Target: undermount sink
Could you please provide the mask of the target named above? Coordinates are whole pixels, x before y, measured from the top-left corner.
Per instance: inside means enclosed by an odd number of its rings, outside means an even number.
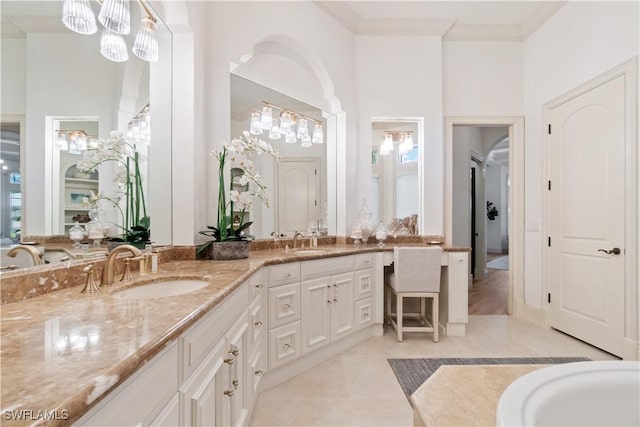
[[[176,279],[146,284],[130,288],[117,292],[112,297],[126,300],[139,299],[148,299],[166,297],[179,295],[195,291],[209,285],[209,281],[193,279]]]

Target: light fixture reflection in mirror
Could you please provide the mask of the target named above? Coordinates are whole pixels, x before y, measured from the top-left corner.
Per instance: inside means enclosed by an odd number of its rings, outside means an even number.
[[[249,220],[253,222],[248,232],[258,238],[269,238],[271,233],[290,236],[296,231],[308,233],[315,229],[335,233],[335,230],[328,230],[328,224],[335,224],[335,213],[328,210],[328,197],[335,198],[335,194],[328,194],[327,146],[335,143],[335,135],[328,132],[328,121],[335,119],[331,114],[244,78],[231,74],[231,138],[235,137],[246,130],[270,143],[280,153],[280,162],[275,162],[263,156],[256,159],[256,166],[261,172],[268,187],[267,191],[270,201],[270,208],[254,203]]]
[[[396,219],[410,218],[415,214],[418,219],[418,225],[422,222],[421,201],[421,181],[420,166],[421,160],[420,145],[413,135],[419,135],[420,123],[407,119],[386,120],[372,121],[372,142],[371,157],[372,173],[370,207],[372,214],[372,222],[376,225],[379,221],[388,226]]]

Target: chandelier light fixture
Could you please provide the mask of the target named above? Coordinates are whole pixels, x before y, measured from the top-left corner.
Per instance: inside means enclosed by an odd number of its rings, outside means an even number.
[[[380,145],[380,155],[387,155],[391,153],[394,149],[394,142],[398,142],[398,151],[401,156],[408,153],[412,150],[414,145],[413,140],[412,132],[384,131],[384,136]]]
[[[122,36],[130,34],[130,0],[103,0],[97,20],[103,25],[100,47],[100,51],[103,56],[111,61],[120,62],[126,61],[129,57],[125,40]],[[133,53],[141,59],[148,62],[156,62],[158,58],[158,45],[156,20],[141,0],[136,0],[144,12],[132,48]],[[62,22],[69,29],[80,34],[88,35],[97,33],[97,28],[95,16],[88,0],[64,0]]]
[[[56,130],[56,148],[61,151],[67,151],[72,154],[80,154],[90,148],[97,148],[98,141],[95,136],[88,135],[85,130]]]
[[[273,140],[280,139],[283,135],[285,143],[293,144],[300,141],[301,146],[306,148],[310,147],[314,144],[320,144],[324,143],[324,137],[322,124],[323,122],[297,112],[276,105],[266,101],[261,101],[264,105],[261,111],[255,109],[251,114],[250,128],[249,132],[254,135],[261,135],[264,131],[268,131],[269,138]],[[309,121],[314,122],[313,133],[309,132]],[[274,109],[280,111],[279,117],[274,117]]]
[[[128,122],[126,135],[128,139],[130,139],[148,144],[150,141],[150,130],[151,120],[150,105],[147,104]]]

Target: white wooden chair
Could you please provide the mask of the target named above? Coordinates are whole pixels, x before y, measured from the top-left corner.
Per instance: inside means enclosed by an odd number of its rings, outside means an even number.
[[[433,341],[438,343],[439,337],[438,331],[439,319],[439,298],[441,271],[441,261],[442,249],[438,247],[394,247],[394,272],[387,275],[387,319],[397,332],[397,341],[403,341],[403,332],[433,332]],[[420,313],[403,313],[403,302],[404,298],[420,298]],[[403,317],[412,317],[417,318],[421,326],[403,326]],[[426,317],[426,298],[432,298],[432,310],[431,323]],[[396,297],[396,313],[395,320],[392,314],[392,305],[391,296],[392,292]]]

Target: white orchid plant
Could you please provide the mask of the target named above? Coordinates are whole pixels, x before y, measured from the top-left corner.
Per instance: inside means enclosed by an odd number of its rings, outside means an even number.
[[[230,143],[224,143],[221,150],[212,150],[211,153],[219,162],[218,174],[219,187],[216,226],[209,226],[199,233],[215,238],[200,247],[199,252],[207,247],[214,241],[222,242],[227,241],[252,240],[253,237],[243,232],[253,223],[245,220],[245,213],[253,206],[253,199],[259,199],[268,207],[269,201],[266,192],[267,187],[251,159],[254,154],[260,155],[267,154],[278,160],[278,152],[268,143],[244,131],[239,138],[232,139]],[[227,168],[230,175],[229,186],[226,185],[225,174]],[[234,223],[233,212],[239,212],[238,221]]]
[[[115,186],[115,196],[111,197],[107,196],[102,193],[93,193],[89,201],[92,205],[102,200],[108,201],[119,211],[122,221],[122,237],[111,237],[110,240],[123,241],[141,245],[150,239],[150,219],[147,213],[140,164],[145,159],[138,152],[134,144],[126,140],[121,132],[112,131],[108,140],[99,139],[96,146],[88,149],[83,153],[83,157],[77,164],[77,169],[81,171],[92,172],[105,162],[115,162],[115,168],[114,182]],[[121,199],[124,199],[124,210],[121,204]]]

